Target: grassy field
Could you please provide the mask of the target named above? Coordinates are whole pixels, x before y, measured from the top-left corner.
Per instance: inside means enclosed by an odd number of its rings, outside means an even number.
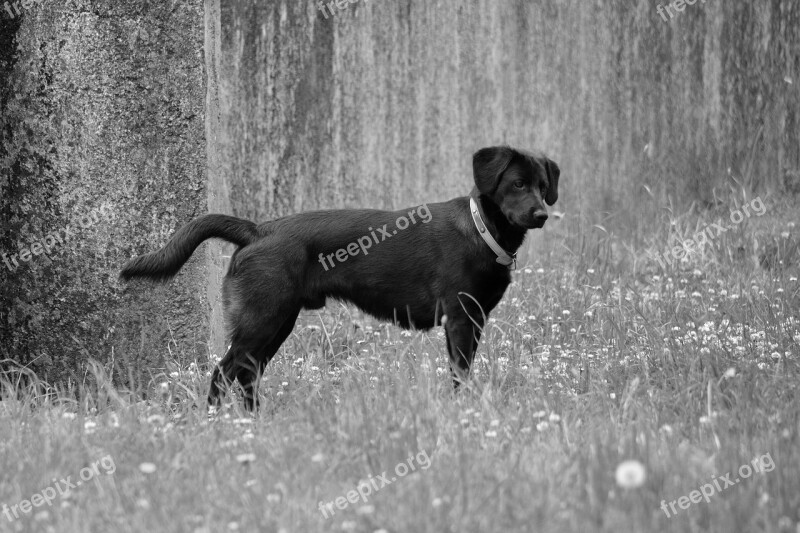
[[[121,380],[98,365],[84,384],[61,392],[42,384],[19,388],[10,379],[0,409],[0,531],[299,532],[649,532],[797,532],[800,518],[800,330],[796,211],[767,200],[767,214],[730,224],[730,204],[714,212],[675,214],[646,205],[630,224],[609,222],[604,226],[568,215],[535,236],[510,289],[488,323],[468,388],[452,392],[443,332],[405,332],[332,302],[323,314],[307,312],[268,370],[261,387],[263,411],[251,418],[234,400],[212,417],[204,411],[210,361],[166,369],[135,395],[116,385]],[[702,249],[670,264],[652,259],[722,217],[730,227]],[[608,229],[628,225],[623,236]]]

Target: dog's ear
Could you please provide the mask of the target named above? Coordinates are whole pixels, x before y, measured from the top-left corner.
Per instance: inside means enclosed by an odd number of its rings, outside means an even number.
[[[484,148],[476,152],[473,156],[473,171],[475,184],[480,193],[489,196],[495,192],[498,186],[503,172],[507,169],[513,158],[516,152],[512,148],[505,146],[491,147]]]
[[[545,201],[547,205],[551,206],[555,204],[558,198],[558,187],[560,172],[559,166],[553,161],[546,157],[542,157],[547,174],[548,180],[548,188],[545,197]]]

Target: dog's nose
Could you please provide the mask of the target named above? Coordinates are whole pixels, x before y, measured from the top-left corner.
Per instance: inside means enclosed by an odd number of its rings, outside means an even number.
[[[548,215],[546,211],[536,211],[533,216],[534,220],[539,223],[543,223],[548,219]]]

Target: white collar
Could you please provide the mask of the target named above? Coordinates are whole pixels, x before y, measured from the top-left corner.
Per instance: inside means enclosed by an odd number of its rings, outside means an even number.
[[[470,196],[470,209],[475,226],[481,237],[497,256],[496,263],[506,266],[511,270],[516,270],[516,254],[508,254],[497,242],[493,237],[485,224],[482,220],[478,205],[474,198]]]

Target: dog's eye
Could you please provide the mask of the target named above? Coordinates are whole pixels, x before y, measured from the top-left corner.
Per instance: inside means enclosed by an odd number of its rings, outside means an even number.
[[[525,185],[523,180],[518,180],[514,182],[514,187],[520,189],[524,188]]]

